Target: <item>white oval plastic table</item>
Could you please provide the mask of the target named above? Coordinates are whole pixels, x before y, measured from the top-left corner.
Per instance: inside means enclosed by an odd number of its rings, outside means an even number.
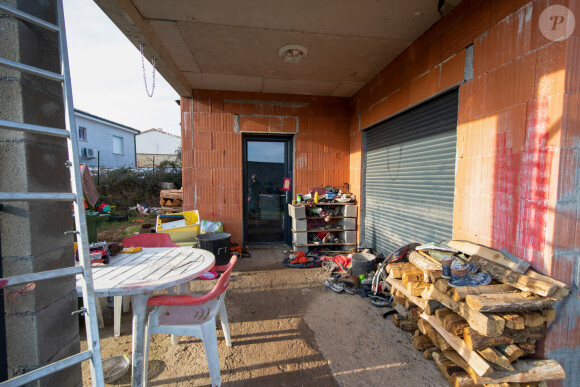
[[[132,328],[132,386],[143,386],[143,364],[147,301],[152,296],[154,291],[171,288],[186,284],[190,281],[209,271],[215,265],[215,257],[210,251],[188,247],[161,247],[159,248],[144,248],[139,252],[131,254],[121,253],[111,258],[109,264],[100,264],[92,266],[94,291],[95,297],[124,296],[132,296],[133,321]],[[79,280],[77,280],[77,292],[80,287]]]

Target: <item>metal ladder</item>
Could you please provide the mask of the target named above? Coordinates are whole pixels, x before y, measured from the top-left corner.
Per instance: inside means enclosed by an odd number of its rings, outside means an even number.
[[[88,238],[78,152],[77,147],[77,135],[72,96],[62,0],[57,0],[58,26],[16,9],[0,4],[0,11],[50,31],[58,33],[61,68],[60,74],[1,58],[0,65],[62,83],[66,120],[66,129],[57,128],[0,120],[0,129],[55,136],[67,139],[69,161],[65,164],[70,169],[71,181],[71,193],[38,193],[18,192],[0,193],[0,202],[11,201],[66,201],[73,202],[80,266],[71,267],[4,278],[0,278],[0,289],[7,287],[26,284],[31,282],[80,275],[82,279],[82,290],[84,305],[85,321],[88,350],[34,370],[1,383],[0,387],[21,386],[90,359],[92,386],[104,386],[103,372],[92,274],[90,260]]]

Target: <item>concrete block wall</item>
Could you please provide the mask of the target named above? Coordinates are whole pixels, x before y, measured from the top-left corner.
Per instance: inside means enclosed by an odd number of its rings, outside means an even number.
[[[580,49],[579,34],[580,6],[578,1],[465,0],[423,35],[352,98],[350,131],[351,147],[351,180],[354,188],[360,190],[360,130],[368,127],[424,100],[453,85],[459,85],[459,113],[453,237],[500,248],[504,247],[531,263],[533,267],[568,284],[573,292],[578,296],[580,253],[580,218],[579,117]],[[550,384],[576,385],[580,379],[578,360],[580,355],[579,300],[571,296],[559,304],[557,321],[550,326],[548,337],[539,352],[562,363],[568,375],[567,381]],[[542,11],[554,4],[565,5],[577,16],[574,34],[565,40],[551,41],[544,37],[539,28],[539,18]]]
[[[242,243],[243,197],[241,189],[243,185],[242,134],[265,134],[294,135],[294,164],[293,193],[305,193],[313,187],[328,185],[342,187],[343,183],[349,183],[349,142],[348,137],[350,108],[347,99],[341,98],[288,95],[196,90],[192,99],[181,98],[182,122],[182,161],[184,196],[184,210],[198,209],[202,219],[224,221],[224,231],[232,234],[232,241]]]
[[[74,277],[57,280],[36,282],[33,287],[19,287],[4,289],[2,293],[6,311],[8,376],[12,377],[79,352],[80,348],[78,316],[71,316],[71,312],[78,309]],[[74,265],[72,236],[63,233],[73,229],[70,203],[38,203],[6,202],[0,216],[0,231],[3,275],[8,276],[37,272]],[[70,179],[64,162],[68,159],[66,140],[2,130],[0,134],[0,192],[70,192]],[[61,84],[0,67],[0,119],[64,128],[64,113]],[[0,42],[0,56],[56,72],[60,69],[56,35],[9,17],[1,17],[0,24],[2,35]],[[48,0],[35,2],[3,1],[8,5],[55,23],[56,15],[55,1]],[[82,382],[79,365],[29,385],[48,386],[80,386]]]

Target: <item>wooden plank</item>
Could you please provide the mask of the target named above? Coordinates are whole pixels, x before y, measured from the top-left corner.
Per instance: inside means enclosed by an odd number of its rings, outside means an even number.
[[[425,319],[445,340],[467,363],[474,371],[479,376],[483,376],[491,374],[493,372],[493,368],[478,354],[468,348],[462,340],[446,331],[433,316],[422,314],[421,318]]]
[[[475,382],[480,384],[499,383],[523,383],[550,380],[565,379],[566,375],[563,369],[559,363],[550,359],[548,360],[520,360],[513,363],[514,371],[496,371],[490,376],[481,376],[474,373],[470,373]]]
[[[470,308],[464,303],[452,301],[450,297],[438,291],[433,285],[428,285],[422,293],[422,298],[425,300],[433,300],[438,301],[465,319],[473,329],[482,334],[488,336],[500,336],[504,329],[506,321],[502,318],[494,314],[484,314]]]
[[[555,292],[558,288],[556,285],[526,276],[504,267],[492,261],[477,255],[472,255],[468,261],[478,266],[479,269],[490,274],[492,278],[498,281],[512,286],[524,291],[528,291],[541,296],[548,296]]]
[[[514,312],[512,313],[535,311],[551,308],[553,304],[553,300],[541,297],[534,297],[528,298],[524,297],[519,293],[505,293],[503,294],[492,294],[466,295],[465,299],[470,308],[482,312]]]
[[[477,255],[483,257],[500,265],[511,270],[518,270],[518,263],[515,262],[508,258],[502,253],[496,250],[477,245],[469,242],[457,241],[452,240],[447,243],[447,245],[457,250],[469,255]]]
[[[427,301],[421,298],[414,296],[409,293],[404,285],[400,280],[393,278],[392,279],[390,275],[387,279],[387,282],[397,289],[398,292],[400,292],[412,302],[416,305],[422,309],[426,309],[425,308]]]
[[[183,198],[183,191],[181,190],[161,190],[160,193],[160,198],[167,199],[172,199],[170,200],[177,199],[182,200]]]
[[[514,292],[520,291],[508,284],[494,284],[496,285],[491,285],[471,287],[466,287],[452,288],[450,295],[453,301],[460,301],[464,299],[466,295],[492,294]]]

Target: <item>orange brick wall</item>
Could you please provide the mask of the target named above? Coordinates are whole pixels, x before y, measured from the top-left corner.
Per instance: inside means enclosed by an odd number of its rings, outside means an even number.
[[[232,235],[232,241],[242,243],[243,202],[242,133],[282,135],[294,134],[294,193],[305,193],[313,187],[329,185],[339,187],[349,182],[349,142],[348,138],[350,107],[347,99],[340,98],[213,91],[200,91],[194,91],[193,99],[181,98],[182,126],[182,146],[184,201],[184,210],[198,209],[203,220],[224,221],[224,230]]]
[[[573,292],[578,294],[580,242],[580,149],[579,95],[580,87],[580,6],[578,1],[465,0],[415,42],[352,98],[350,133],[351,163],[350,180],[360,193],[360,130],[367,128],[454,85],[459,85],[459,112],[453,238],[469,240],[497,248],[504,247],[539,270],[569,284]],[[570,298],[558,304],[558,321],[552,324],[542,352],[562,363],[572,380],[580,381],[580,373],[577,362],[580,350],[580,301]],[[577,22],[574,36],[557,43],[546,39],[539,30],[539,16],[546,6],[564,4],[575,13]],[[473,80],[463,82],[467,46],[473,44]]]

